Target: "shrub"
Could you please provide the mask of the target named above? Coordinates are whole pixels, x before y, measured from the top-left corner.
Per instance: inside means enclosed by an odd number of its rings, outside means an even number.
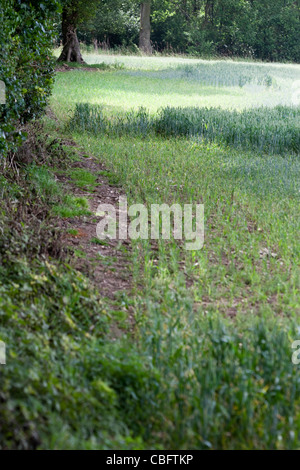
[[[54,17],[57,11],[58,5],[58,0],[46,0],[41,3],[36,1],[0,0],[0,22],[1,26],[0,33],[1,54],[0,67],[0,78],[6,85],[6,105],[0,105],[0,155],[5,156],[8,151],[13,151],[26,139],[26,134],[22,129],[22,124],[38,117],[45,107],[50,93],[53,80],[54,64],[51,51]]]

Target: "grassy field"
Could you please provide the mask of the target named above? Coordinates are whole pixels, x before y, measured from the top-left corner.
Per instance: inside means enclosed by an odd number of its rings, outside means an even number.
[[[293,83],[300,78],[300,66],[217,61],[205,61],[170,58],[111,57],[104,56],[87,56],[88,63],[123,63],[124,69],[116,71],[73,71],[57,74],[51,106],[60,121],[60,129],[72,136],[83,151],[97,156],[124,189],[131,203],[203,203],[205,207],[205,245],[200,252],[187,252],[174,241],[160,241],[155,248],[149,241],[134,242],[131,262],[135,285],[128,301],[134,310],[137,324],[132,355],[141,358],[148,375],[142,376],[137,361],[128,374],[128,383],[137,377],[139,394],[134,393],[119,402],[120,416],[133,436],[146,448],[207,449],[299,448],[300,426],[300,367],[293,364],[291,343],[299,337],[299,175],[299,107],[292,107]],[[119,392],[113,358],[121,354],[129,339],[125,336],[113,345],[111,372],[105,379],[109,387]],[[199,129],[199,118],[215,130],[206,137]],[[161,109],[166,107],[163,125],[155,120]],[[271,138],[269,146],[261,145],[261,128],[265,139]],[[232,122],[227,140],[219,137],[226,135],[226,122]],[[49,132],[58,125],[48,119]],[[275,145],[279,138],[283,141],[280,153]]]
[[[129,110],[143,106],[153,112],[164,106],[178,106],[221,107],[227,109],[242,109],[254,106],[262,106],[291,105],[293,90],[293,83],[300,79],[299,65],[287,65],[224,61],[208,61],[192,59],[128,56],[87,55],[83,58],[89,63],[120,64],[125,69],[107,74],[100,73],[89,74],[84,87],[82,87],[82,77],[75,71],[67,75],[63,75],[58,78],[55,94],[66,110],[66,106],[72,107],[79,102],[88,102],[92,104],[101,104],[105,106],[108,112]],[[71,80],[73,85],[70,90],[69,84]]]

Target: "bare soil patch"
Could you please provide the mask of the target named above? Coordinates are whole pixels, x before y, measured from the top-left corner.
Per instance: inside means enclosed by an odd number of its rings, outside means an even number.
[[[85,197],[89,202],[89,208],[92,215],[72,218],[59,218],[58,222],[62,231],[65,242],[71,255],[71,264],[91,280],[101,295],[109,300],[112,309],[116,308],[114,302],[124,293],[129,294],[132,288],[132,273],[130,257],[131,251],[131,243],[126,240],[106,240],[97,242],[96,226],[102,218],[96,215],[98,206],[102,204],[109,204],[115,207],[117,215],[119,210],[119,197],[124,195],[121,188],[110,184],[107,177],[102,175],[106,170],[103,164],[91,156],[87,158],[78,152],[81,157],[80,161],[72,162],[68,169],[83,169],[92,173],[97,177],[95,187],[91,190],[80,188],[68,177],[67,173],[61,174],[56,174],[57,179],[62,183],[67,191],[77,197]],[[131,307],[127,307],[130,330],[134,325],[133,313]],[[116,326],[113,330],[114,336],[118,336],[122,333]],[[74,141],[63,144],[75,147]]]

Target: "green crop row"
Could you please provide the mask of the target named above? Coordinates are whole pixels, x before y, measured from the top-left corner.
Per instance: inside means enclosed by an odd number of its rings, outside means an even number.
[[[144,108],[111,118],[106,116],[102,106],[91,105],[87,103],[78,103],[69,125],[71,130],[91,132],[95,134],[128,135],[147,137],[154,134],[166,137],[188,137],[209,142],[214,141],[224,145],[249,150],[256,150],[271,154],[298,154],[300,150],[300,112],[298,108],[281,106],[271,109],[262,107],[243,111],[230,111],[219,108],[179,108],[167,107],[160,110],[156,115],[152,115]]]

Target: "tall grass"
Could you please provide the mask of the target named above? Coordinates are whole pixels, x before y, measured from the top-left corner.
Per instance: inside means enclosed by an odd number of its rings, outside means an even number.
[[[184,80],[188,82],[193,81],[205,86],[224,87],[243,87],[250,84],[254,84],[263,87],[268,88],[272,86],[276,86],[276,81],[274,71],[270,68],[258,66],[251,64],[245,64],[231,63],[230,67],[224,62],[213,62],[211,63],[202,61],[202,63],[190,64],[180,64],[164,70],[154,71],[149,72],[141,70],[127,72],[133,76],[142,77],[148,77],[167,80]]]
[[[250,149],[273,154],[300,153],[300,109],[279,106],[273,109],[261,108],[246,110],[241,112],[210,108],[166,108],[161,111],[155,123],[156,132],[165,136],[183,136],[187,137],[194,136],[207,141],[215,141],[227,145],[240,148]]]
[[[249,150],[253,149],[272,154],[282,154],[289,153],[298,154],[300,150],[300,110],[296,108],[279,106],[272,109],[262,107],[243,111],[242,112],[222,110],[221,108],[177,108],[167,107],[162,109],[155,115],[151,115],[145,108],[141,108],[137,111],[133,110],[117,117],[108,118],[105,114],[103,107],[86,103],[76,104],[74,115],[69,124],[69,129],[97,134],[148,136],[155,134],[167,137],[189,137],[211,142],[215,141],[223,145]]]
[[[95,105],[91,105],[88,103],[79,103],[81,104],[76,104],[75,111],[73,116],[68,124],[68,128],[72,131],[77,131],[90,132],[94,134],[108,133],[114,135],[133,135],[146,137],[154,128],[152,120],[149,113],[145,108],[141,108],[137,111],[133,110],[117,116],[113,119],[106,116],[102,106]]]
[[[149,309],[151,319],[144,331],[143,341],[155,366],[164,379],[160,385],[159,395],[155,401],[157,407],[161,408],[164,418],[160,429],[169,448],[216,449],[274,449],[298,447],[299,424],[298,420],[300,409],[299,395],[300,389],[299,375],[291,360],[291,348],[286,328],[270,321],[254,319],[251,327],[241,329],[227,323],[218,316],[204,317],[196,315],[178,291],[176,301],[166,284],[163,305],[169,309],[163,316],[160,309],[153,302]],[[295,332],[290,331],[291,336],[295,337]]]

